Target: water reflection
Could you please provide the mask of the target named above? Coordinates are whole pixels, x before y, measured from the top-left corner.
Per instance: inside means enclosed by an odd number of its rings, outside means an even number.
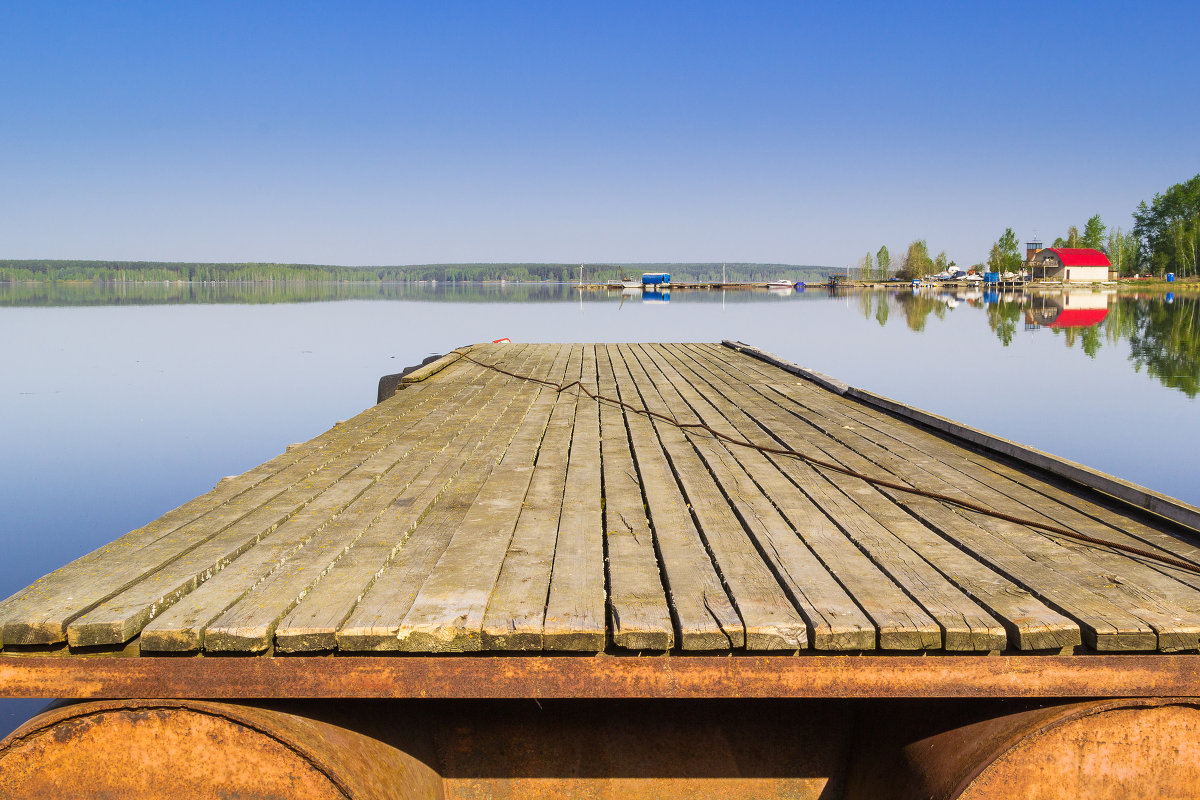
[[[0,283],[0,306],[91,306],[205,304],[262,304],[324,302],[346,300],[412,300],[466,302],[513,302],[561,300],[574,297],[575,285],[566,283],[536,283],[516,284],[498,281],[478,283],[414,282],[375,283],[290,281],[257,283],[221,282],[193,283],[168,282],[158,283],[67,282],[49,283]]]
[[[1121,295],[1113,291],[1063,291],[1054,293],[983,291],[978,289],[944,290],[923,287],[891,292],[861,293],[859,301],[863,316],[885,326],[898,316],[910,331],[923,332],[930,318],[942,320],[952,311],[964,306],[982,311],[993,334],[1006,347],[1012,344],[1018,332],[1044,331],[1061,338],[1067,348],[1077,348],[1089,358],[1095,358],[1105,344],[1129,343],[1129,361],[1137,372],[1144,371],[1168,388],[1179,390],[1193,398],[1200,394],[1200,296],[1149,294]]]
[[[1129,364],[1170,388],[1194,397],[1200,394],[1200,297],[1191,293],[1119,294],[1113,291],[1072,290],[1044,293],[978,287],[904,286],[889,291],[862,291],[836,286],[820,292],[800,292],[788,287],[742,291],[676,291],[675,304],[758,303],[769,297],[803,309],[803,304],[836,298],[859,306],[863,317],[881,326],[901,324],[911,333],[923,333],[931,319],[945,320],[951,312],[981,313],[988,328],[1004,347],[1010,346],[1021,331],[1061,338],[1065,345],[1094,359],[1106,344],[1129,343]],[[508,303],[577,302],[579,306],[610,303],[618,310],[631,301],[641,306],[667,305],[673,301],[669,289],[580,289],[569,283],[353,283],[296,281],[283,283],[0,283],[0,307],[314,303],[341,300]]]

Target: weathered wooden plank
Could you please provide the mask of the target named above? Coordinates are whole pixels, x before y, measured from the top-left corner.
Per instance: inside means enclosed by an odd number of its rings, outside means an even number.
[[[893,616],[882,612],[883,629],[866,613],[860,598],[852,597],[830,572],[828,559],[824,563],[810,548],[813,539],[822,538],[818,528],[829,523],[813,507],[797,508],[798,492],[760,455],[749,449],[734,453],[705,433],[697,432],[687,436],[724,493],[727,503],[735,512],[792,603],[798,607],[808,624],[809,639],[815,648],[827,650],[874,649],[884,636],[890,648],[902,643],[907,650],[935,646],[940,637],[935,623],[917,606],[892,585],[892,593],[900,611]],[[688,409],[701,421],[726,434],[737,434],[728,424],[672,366],[672,357],[663,347],[657,347],[644,360],[647,378],[655,385],[667,408]],[[905,622],[899,619],[906,609],[913,613]],[[890,586],[890,581],[880,573],[879,578]]]
[[[947,506],[935,501],[921,501],[915,496],[884,489],[885,493],[906,505],[943,535],[965,547],[976,557],[990,564],[1043,600],[1080,623],[1087,643],[1094,648],[1104,650],[1140,650],[1155,649],[1157,637],[1152,627],[1139,617],[1077,582],[1077,573],[1054,562],[1053,550],[1066,559],[1070,553],[1035,535],[1021,526]],[[775,384],[754,387],[756,391],[770,393],[792,407],[788,411],[823,442],[837,440],[840,446],[852,450],[864,460],[853,467],[867,474],[877,474],[886,479],[936,491],[945,487],[914,465],[897,458],[857,436],[853,429],[830,423],[820,415],[806,413],[802,398],[812,402],[812,389]]]
[[[197,551],[218,546],[211,543],[233,535],[229,530],[236,527],[241,531],[260,525],[259,533],[270,530],[300,506],[286,504],[298,497],[305,503],[319,492],[319,487],[362,453],[370,450],[373,442],[395,439],[423,416],[405,409],[400,415],[372,432],[354,424],[339,425],[338,432],[323,448],[317,449],[206,515],[127,554],[110,553],[108,559],[91,565],[79,578],[81,583],[74,589],[64,585],[55,597],[46,600],[33,620],[23,619],[14,624],[24,627],[22,639],[30,635],[30,629],[40,625],[47,634],[66,628],[68,620],[76,633],[65,631],[73,644],[111,644],[129,640],[161,605],[146,607],[128,619],[110,620],[99,610],[107,603],[119,603],[116,598],[138,592],[134,587],[145,584],[147,574],[160,581],[168,569],[186,559],[197,559]],[[163,600],[167,605],[224,565],[223,561],[210,572],[203,566],[198,578]],[[42,626],[39,620],[53,622]]]
[[[932,547],[940,560],[960,561],[966,558],[959,550],[936,536],[894,504],[862,482],[852,496],[841,491],[806,464],[795,459],[771,455],[768,459],[845,532],[878,567],[886,572],[932,615],[942,629],[943,645],[947,650],[1003,650],[1007,642],[1003,625],[945,577],[890,528],[897,527],[906,531],[907,537],[916,539],[927,552]],[[680,355],[679,365],[689,367],[694,381],[703,381],[709,389],[700,391],[725,417],[745,440],[774,448],[780,444],[771,437],[766,422],[751,416],[742,401],[744,383],[730,381],[718,366],[685,346],[669,348]],[[858,599],[860,595],[853,582],[863,577],[857,573],[843,582]],[[872,516],[861,504],[874,503],[876,516]]]
[[[471,459],[434,510],[417,528],[403,546],[393,553],[374,581],[365,591],[360,590],[360,599],[338,627],[336,641],[339,651],[400,650],[399,634],[402,623],[456,535],[463,529],[472,510],[479,514],[478,500],[489,483],[501,502],[499,480],[492,479],[509,455],[534,430],[540,435],[548,421],[556,396],[553,390],[531,383],[528,407],[522,417],[504,422],[506,432],[502,439],[492,444],[485,457]],[[566,362],[561,352],[549,376],[534,371],[535,376],[559,380]],[[527,465],[532,466],[532,452]],[[280,630],[275,640],[280,643]]]
[[[582,395],[578,400],[557,539],[553,554],[553,567],[543,629],[543,643],[546,650],[604,650],[606,640],[606,605],[599,407],[597,401]],[[597,390],[597,370],[595,345],[586,345],[583,350],[581,385],[594,394]]]
[[[492,381],[497,389],[477,403],[462,406],[444,415],[434,412],[427,421],[439,423],[433,432],[366,486],[362,495],[329,522],[312,522],[308,507],[282,525],[280,529],[149,623],[141,632],[140,646],[143,651],[188,651],[203,648],[210,651],[263,651],[269,647],[275,624],[340,552],[353,545],[360,535],[390,509],[396,510],[398,498],[405,493],[425,497],[425,505],[409,508],[412,526],[457,470],[464,453],[470,452],[491,426],[475,422],[480,418],[493,422],[517,393],[512,381]],[[343,484],[361,481],[366,472],[360,467],[328,491],[340,490]]]
[[[1195,563],[1200,565],[1200,550],[1195,536],[1186,532],[1158,530],[1128,515],[1114,510],[1091,500],[1085,499],[1055,484],[1042,481],[1026,487],[1102,525],[1096,532],[1105,531],[1127,544]],[[979,454],[967,455],[983,474],[990,472],[1017,480],[1022,479],[1025,474],[1003,463]],[[1145,561],[1148,565],[1196,588],[1200,588],[1200,576],[1173,566],[1152,561]],[[1072,525],[1077,530],[1083,529]]]
[[[58,569],[0,604],[0,629],[9,644],[51,644],[65,640],[67,623],[136,582],[146,574],[189,550],[305,477],[318,470],[340,452],[387,427],[409,423],[423,415],[420,409],[471,391],[462,372],[433,391],[396,398],[361,414],[350,423],[338,425],[316,438],[234,478],[222,481],[215,489],[148,524]]]
[[[494,590],[488,602],[481,633],[481,648],[499,650],[542,650],[542,633],[563,499],[578,396],[573,392],[563,392],[556,398],[543,441],[538,453],[532,480]],[[582,357],[569,362],[564,382],[576,381],[581,375]]]
[[[855,422],[854,429],[863,438],[907,461],[920,464],[924,470],[950,487],[947,493],[960,493],[965,499],[1037,522],[1075,530],[1105,539],[1128,543],[1126,535],[1100,525],[1006,477],[997,476],[989,481],[978,480],[970,459],[966,458],[961,447],[900,424],[862,413],[861,408],[847,408],[844,417]],[[1158,638],[1158,648],[1165,651],[1195,650],[1200,646],[1200,595],[1192,587],[1121,553],[1034,529],[1037,534],[1077,556],[1079,568],[1086,573],[1094,570],[1097,575],[1095,584],[1100,591],[1131,610],[1155,628]]]
[[[188,594],[275,531],[294,514],[351,473],[378,475],[418,446],[433,431],[444,424],[444,417],[432,414],[399,435],[389,426],[366,440],[350,448],[315,472],[212,536],[72,622],[68,625],[68,640],[72,646],[105,645],[127,641],[135,635],[156,615]],[[481,386],[491,379],[483,377]]]
[[[1022,444],[987,433],[950,419],[919,409],[872,392],[849,386],[839,381],[828,383],[820,379],[828,377],[785,361],[758,348],[726,340],[723,345],[817,382],[838,393],[941,431],[962,440],[1014,459],[1107,494],[1193,529],[1200,530],[1200,509],[1177,499]]]
[[[894,417],[871,406],[860,405],[850,412],[876,430],[912,446],[925,449],[951,468],[976,474],[976,479],[1016,502],[1033,509],[1062,527],[1085,534],[1200,564],[1200,546],[1186,534],[1173,535],[1150,527],[1127,514],[1121,514],[1048,481],[1043,476],[1016,469],[1003,461],[957,444],[922,428],[899,421]],[[1200,575],[1154,561],[1143,561],[1144,565],[1195,588],[1200,588]]]
[[[663,567],[665,587],[678,628],[676,641],[683,650],[710,650],[744,647],[745,631],[709,555],[649,420],[640,414],[624,413],[634,458]],[[641,401],[621,355],[610,345],[604,349],[614,373],[619,399],[640,408]]]
[[[674,629],[662,580],[661,569],[655,546],[655,534],[650,528],[646,502],[633,460],[631,445],[622,410],[608,402],[600,404],[602,466],[604,489],[604,519],[611,633],[614,646],[632,650],[670,650],[675,642]],[[606,397],[617,398],[618,394],[612,367],[606,348],[597,346],[595,350],[597,360],[599,393]]]
[[[1090,563],[1027,528],[949,505],[918,503],[916,497],[884,489],[885,493],[914,509],[919,507],[924,520],[961,546],[976,543],[968,548],[976,557],[993,564],[1041,598],[1081,623],[1086,642],[1097,649],[1139,650],[1155,649],[1156,635],[1153,627],[1134,611],[1105,595],[1104,579]],[[787,383],[755,386],[821,433],[821,441],[833,439],[864,458],[862,470],[928,490],[955,496],[956,487],[920,468],[929,461],[927,455],[916,456],[920,464],[901,458],[862,437],[851,419],[844,415],[844,407],[856,401],[834,397],[808,384]]]
[[[803,580],[781,577],[783,585],[798,584],[788,590],[795,602],[814,606],[828,614],[835,606],[828,600],[805,597],[815,584],[826,583],[833,602],[839,602],[852,609],[855,618],[865,612],[878,632],[877,646],[883,649],[922,650],[942,647],[941,628],[928,613],[893,582],[890,576],[869,559],[850,539],[763,454],[752,449],[720,445],[695,435],[692,442],[702,454],[711,453],[713,461],[726,462],[731,455],[745,472],[727,471],[735,481],[725,489],[734,507],[745,507],[741,515],[748,528],[781,515],[793,530],[761,542],[769,562],[779,562],[776,571],[790,577],[795,569],[805,569]],[[671,387],[660,385],[660,392],[675,390],[704,423],[725,434],[742,440],[747,418],[699,378],[669,347],[657,347],[659,372]],[[710,461],[710,470],[721,480],[722,469]],[[796,557],[784,558],[790,550],[802,550]],[[729,417],[743,423],[736,427]],[[802,540],[813,552],[803,549]]]
[[[337,633],[357,609],[360,615],[344,641],[351,650],[355,646],[354,631],[374,624],[362,621],[367,607],[393,608],[400,616],[449,539],[447,531],[459,522],[519,423],[528,413],[541,389],[536,384],[519,384],[513,401],[484,428],[483,437],[442,462],[440,468],[399,496],[390,506],[382,520],[368,528],[351,546],[335,552],[312,583],[302,588],[275,626],[275,646],[280,653],[335,649],[338,645]],[[543,350],[530,365],[534,374],[546,374],[554,354]],[[360,600],[370,597],[370,605],[359,610]]]
[[[399,382],[408,384],[422,382],[441,372],[459,360],[464,354],[472,351],[470,347],[450,352],[402,377]],[[482,346],[475,348],[474,357],[487,357],[486,349]]]
[[[701,460],[679,429],[656,420],[653,424],[662,448],[695,518],[699,529],[745,628],[746,649],[760,650],[801,649],[809,643],[807,622],[784,593],[780,584]],[[617,348],[632,379],[631,389],[638,392],[645,408],[658,413],[695,420],[686,408],[670,408],[662,401],[638,359],[638,352],[620,344]],[[874,630],[864,637],[859,631],[848,630],[846,638],[857,644],[874,643]],[[841,641],[842,631],[834,631],[831,643]]]
[[[398,649],[410,652],[456,652],[482,650],[482,627],[488,601],[494,589],[532,479],[534,463],[550,417],[548,413],[526,418],[499,462],[488,477],[462,522],[454,532],[445,550],[429,574],[399,626],[396,638]],[[573,345],[567,372],[574,375],[582,356],[582,346]]]
[[[1004,624],[1011,644],[1026,650],[1061,649],[1081,642],[1079,625],[1040,600],[1016,580],[958,548],[955,538],[943,538],[934,533],[938,521],[948,525],[953,532],[970,526],[939,504],[919,497],[878,488],[855,478],[815,467],[821,477],[856,501],[861,507],[964,592],[974,598]],[[876,466],[852,450],[820,432],[774,401],[776,393],[768,389],[739,391],[731,396],[783,445],[868,474],[881,474]],[[733,386],[751,386],[752,381],[736,383],[743,374],[740,365],[728,361],[726,352],[713,353],[706,348],[696,347],[697,358],[714,358],[714,374],[729,374]],[[1109,636],[1116,632],[1105,625],[1104,630]]]

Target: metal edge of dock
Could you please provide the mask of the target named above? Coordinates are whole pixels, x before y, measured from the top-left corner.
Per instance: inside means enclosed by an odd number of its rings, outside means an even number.
[[[501,654],[484,656],[394,656],[155,657],[121,658],[0,655],[0,685],[8,698],[366,698],[493,699],[908,698],[1193,697],[1200,685],[1200,655],[985,656],[839,655],[777,656],[768,655],[538,656]]]

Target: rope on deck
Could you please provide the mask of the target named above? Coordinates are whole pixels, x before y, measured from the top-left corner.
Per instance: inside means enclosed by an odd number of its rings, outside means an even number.
[[[618,398],[612,398],[592,392],[579,380],[563,384],[505,370],[493,364],[482,362],[461,350],[453,350],[467,360],[477,365],[516,379],[538,383],[562,393],[573,388],[593,401],[607,403],[634,413],[677,427],[686,433],[701,430],[724,442],[765,453],[794,458],[814,466],[848,476],[870,484],[950,504],[998,519],[1036,529],[1056,535],[1116,550],[1171,566],[1200,575],[1200,565],[1168,555],[1098,538],[1054,525],[1005,513],[971,501],[865,474],[796,450],[788,446],[776,447],[758,444],[723,433],[702,422],[684,423],[664,414],[635,406]]]

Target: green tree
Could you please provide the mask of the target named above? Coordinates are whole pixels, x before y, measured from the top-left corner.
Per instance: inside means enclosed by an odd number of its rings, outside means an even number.
[[[908,247],[900,268],[897,273],[897,277],[904,279],[917,278],[930,272],[933,265],[933,262],[929,255],[928,248],[925,240],[920,239],[912,242]]]
[[[1066,237],[1057,237],[1051,246],[1058,248],[1064,247],[1071,248],[1081,247],[1080,243],[1081,239],[1077,227],[1072,225],[1068,229]]]
[[[1022,264],[1022,260],[1016,235],[1010,226],[993,245],[990,250],[987,265],[989,271],[1002,273],[1018,271]]]
[[[860,280],[871,280],[874,276],[874,263],[872,255],[869,251],[859,262],[857,266],[859,271]]]
[[[1143,265],[1153,270],[1184,275],[1197,274],[1197,256],[1200,249],[1200,173],[1189,180],[1169,187],[1166,192],[1155,195],[1149,207],[1143,200],[1134,214],[1134,235],[1140,240],[1146,257]]]
[[[891,260],[889,251],[886,245],[880,248],[876,255],[876,260],[877,268],[879,272],[879,277],[883,280],[890,278],[891,266]]]
[[[1130,276],[1140,271],[1141,257],[1140,241],[1135,237],[1118,227],[1109,231],[1104,249],[1114,268],[1123,276]]]
[[[1097,249],[1102,249],[1104,245],[1104,238],[1106,227],[1103,223],[1098,213],[1087,220],[1081,240],[1081,247]]]

